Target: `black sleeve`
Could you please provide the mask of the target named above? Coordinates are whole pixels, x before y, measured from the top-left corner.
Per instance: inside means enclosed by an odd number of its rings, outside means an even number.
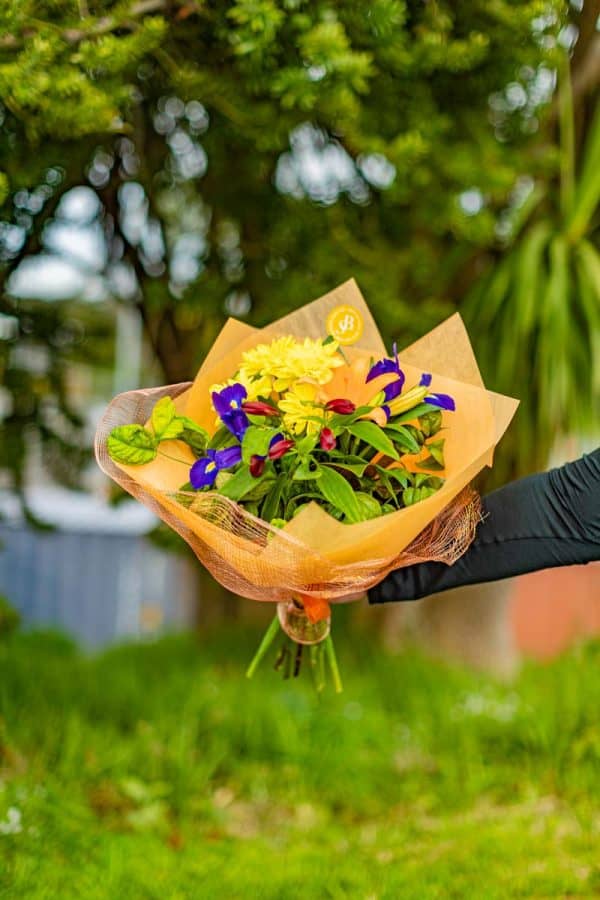
[[[401,600],[413,600],[463,585],[492,581],[545,568],[586,563],[600,559],[600,448],[580,459],[545,473],[533,475],[511,483],[486,496],[483,501],[484,519],[478,528],[475,540],[461,558],[451,566],[435,562],[418,564],[392,572],[378,585],[369,591],[369,603],[379,603]]]

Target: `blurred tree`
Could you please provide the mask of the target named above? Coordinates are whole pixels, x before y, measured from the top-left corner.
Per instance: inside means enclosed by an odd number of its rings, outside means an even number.
[[[112,297],[140,314],[149,344],[168,381],[188,379],[228,313],[262,324],[355,274],[387,335],[408,342],[451,312],[510,242],[516,220],[538,185],[553,185],[561,162],[553,125],[555,74],[567,47],[573,54],[577,109],[583,109],[596,83],[594,64],[598,52],[593,1],[569,7],[565,0],[437,2],[374,0],[370,3],[257,0],[202,4],[192,0],[143,0],[115,3],[104,0],[7,0],[0,11],[0,188],[4,202],[0,231],[4,290],[0,311],[15,320],[20,342],[31,340],[33,315],[9,290],[23,261],[47,248],[49,231],[66,193],[86,182],[101,200],[96,215],[106,246],[103,273]],[[69,412],[63,369],[59,364],[27,425],[43,428],[48,408]],[[13,393],[24,390],[7,343],[2,356],[6,384]],[[513,468],[523,470],[539,462],[528,444],[513,449]],[[486,321],[473,315],[476,351],[492,346]],[[539,417],[540,443],[546,447],[557,422]],[[594,401],[590,385],[580,384],[581,410],[589,412]],[[516,368],[504,389],[523,393],[522,369]],[[51,333],[40,327],[34,337],[54,352]],[[561,428],[582,423],[567,412],[560,416]],[[579,115],[578,140],[583,141],[589,118]],[[17,428],[18,405],[1,428]],[[8,459],[24,456],[28,444],[22,440]],[[485,375],[498,386],[492,363]]]
[[[497,390],[511,390],[518,381],[527,386],[521,393],[522,407],[514,426],[514,443],[518,453],[529,463],[542,469],[557,434],[577,433],[583,435],[597,429],[597,417],[600,406],[600,254],[592,242],[597,226],[595,216],[600,198],[600,106],[597,110],[581,153],[581,163],[576,174],[573,107],[568,73],[564,72],[561,90],[561,172],[558,184],[535,187],[502,253],[498,252],[487,273],[474,285],[464,307],[465,316],[478,332],[500,334],[501,340],[494,345],[482,341],[481,362],[494,376]],[[507,460],[498,470],[503,480],[515,472],[519,457]]]

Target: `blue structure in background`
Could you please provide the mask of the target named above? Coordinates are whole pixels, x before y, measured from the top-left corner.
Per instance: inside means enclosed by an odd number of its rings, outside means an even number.
[[[5,517],[0,523],[0,591],[20,613],[26,626],[37,625],[62,629],[89,646],[99,646],[115,641],[193,627],[196,616],[196,581],[193,561],[159,548],[145,536],[156,522],[146,510],[131,500],[113,509],[87,495],[75,494],[56,487],[34,492],[32,506],[37,515],[56,526],[52,532],[30,528],[15,511],[3,509]]]

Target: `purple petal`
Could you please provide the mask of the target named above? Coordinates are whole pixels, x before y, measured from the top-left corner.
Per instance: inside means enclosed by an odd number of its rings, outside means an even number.
[[[389,421],[391,414],[390,407],[384,404],[380,407],[384,412],[386,416],[386,420]]]
[[[226,414],[230,411],[230,406],[228,402],[223,398],[221,393],[217,392],[212,392],[211,397],[214,408],[218,416],[222,418]]]
[[[199,489],[214,484],[218,469],[213,460],[209,456],[196,461],[191,468],[189,478],[190,482],[195,489]],[[212,467],[207,471],[209,466]]]
[[[223,423],[236,438],[240,441],[249,425],[249,421],[245,413],[240,409],[230,409],[227,412],[220,416]]]
[[[451,396],[444,394],[433,393],[424,398],[424,402],[434,405],[446,410],[451,411],[455,411],[455,402]]]
[[[240,462],[242,458],[241,446],[236,445],[219,450],[215,454],[215,462],[219,470],[229,468]]]
[[[404,374],[400,372],[400,377],[383,388],[386,403],[390,402],[394,399],[401,393],[405,378]]]
[[[235,384],[228,386],[221,391],[221,397],[226,400],[230,407],[239,408],[247,396],[247,390],[241,383],[235,383]]]
[[[386,358],[384,358],[373,365],[369,371],[366,378],[365,383],[367,383],[376,378],[384,374],[390,374],[394,373],[399,374],[399,367],[396,361]]]
[[[419,383],[419,386],[422,386],[429,387],[431,383],[432,379],[432,375],[428,373],[423,373],[423,374]]]
[[[236,383],[236,384],[228,386],[219,392],[213,392],[211,396],[214,408],[221,419],[233,408],[239,408],[247,395],[246,389],[243,385]]]
[[[284,439],[284,435],[282,433],[278,433],[274,435],[269,444],[269,449],[276,443]]]

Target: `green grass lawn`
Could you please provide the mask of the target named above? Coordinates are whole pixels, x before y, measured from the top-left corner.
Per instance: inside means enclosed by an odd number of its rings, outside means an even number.
[[[346,686],[343,695],[313,696],[309,680],[283,682],[267,668],[249,683],[242,674],[260,634],[238,627],[202,640],[190,636],[116,649],[88,658],[61,637],[20,634],[0,645],[0,897],[36,900],[43,898],[170,898],[416,898],[598,897],[600,888],[600,644],[589,645],[547,666],[528,665],[513,684],[502,684],[481,675],[435,663],[412,651],[394,657],[341,623],[336,640]]]

